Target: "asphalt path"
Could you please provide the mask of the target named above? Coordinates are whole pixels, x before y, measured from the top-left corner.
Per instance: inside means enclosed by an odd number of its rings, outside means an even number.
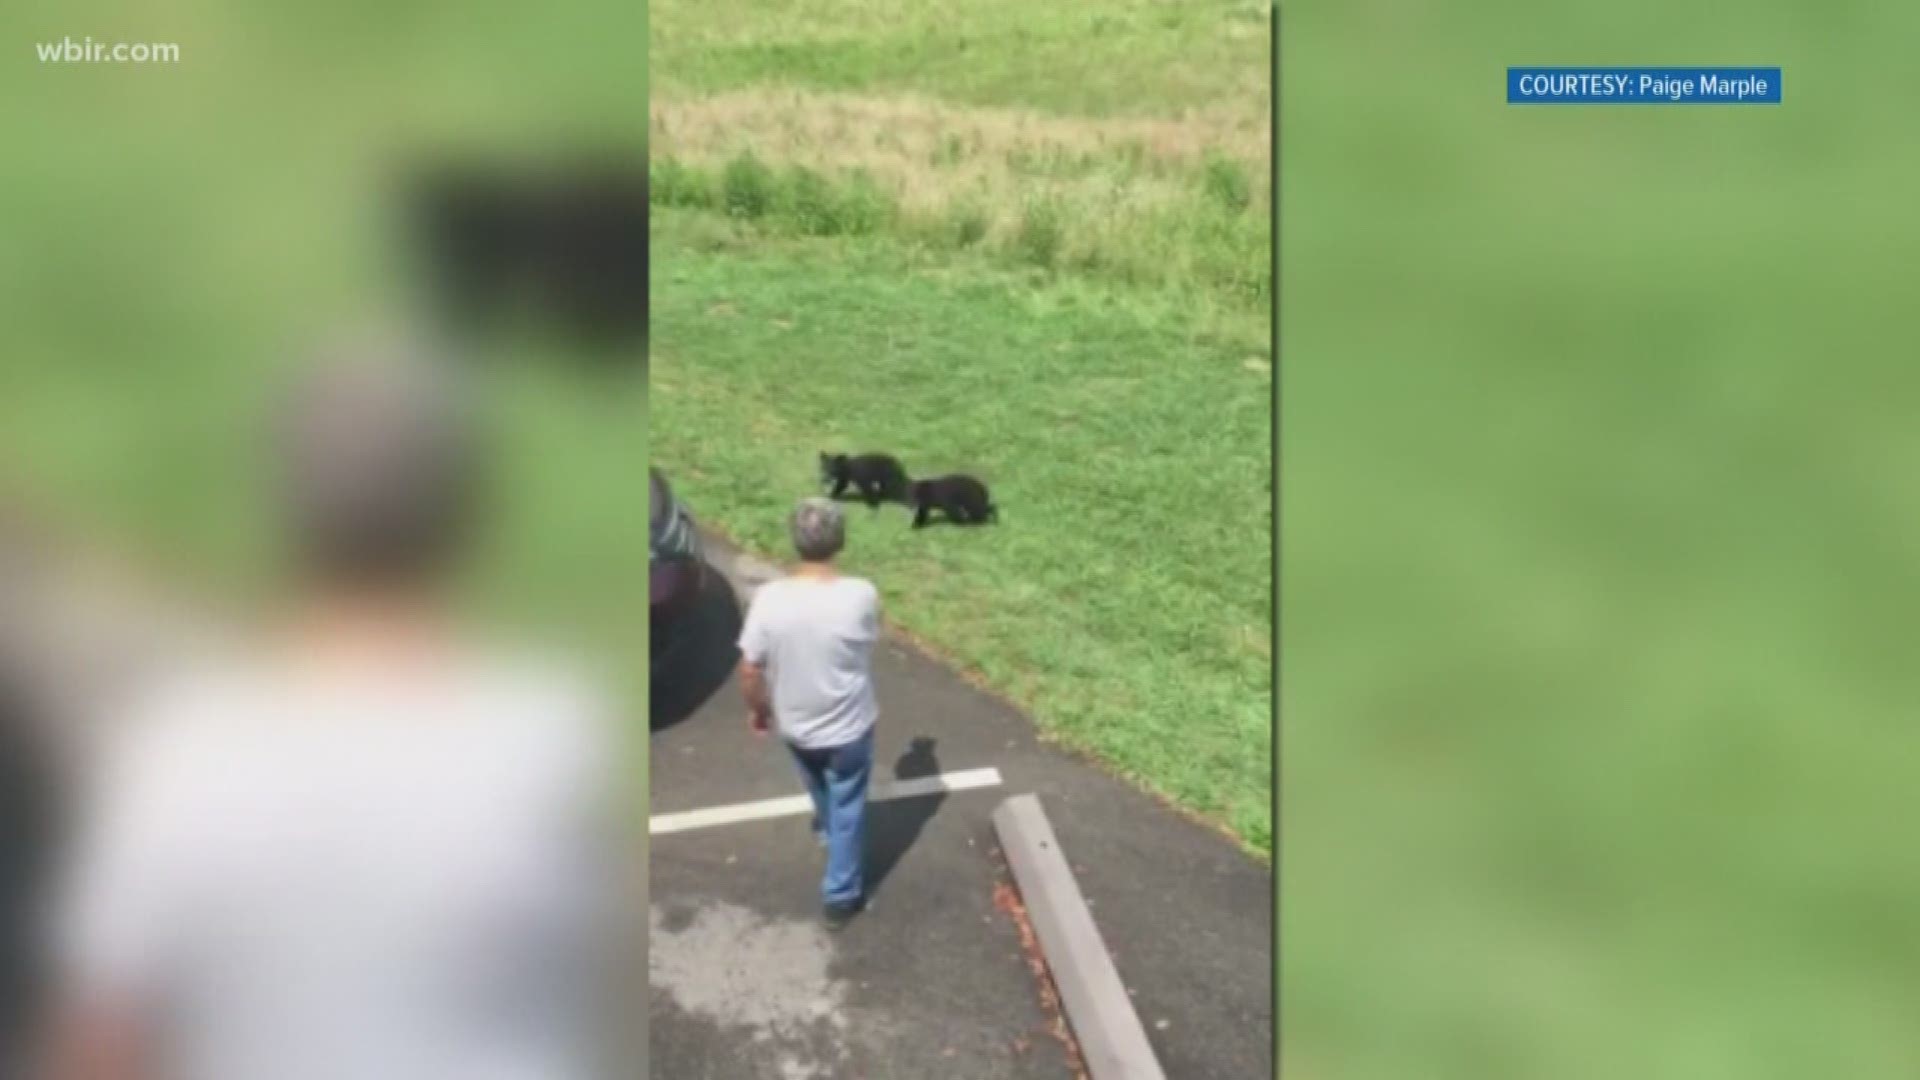
[[[1086,760],[1040,741],[1029,718],[896,637],[884,639],[873,660],[882,716],[877,735],[875,793],[918,792],[874,803],[869,838],[870,908],[842,932],[827,932],[818,921],[821,854],[809,835],[807,814],[782,811],[802,789],[778,742],[752,737],[732,674],[741,604],[729,582],[752,588],[752,562],[716,545],[711,585],[654,670],[652,707],[649,974],[651,1075],[675,1078],[1053,1078],[1078,1074],[1077,1054],[1025,928],[990,825],[991,810],[1010,794],[1039,794],[1168,1076],[1219,1079],[1272,1077],[1273,892],[1270,868],[1212,829],[1171,810]],[[942,776],[981,786],[942,791]]]

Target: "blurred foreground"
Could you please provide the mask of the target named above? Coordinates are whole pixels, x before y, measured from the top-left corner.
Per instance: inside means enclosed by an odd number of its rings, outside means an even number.
[[[1920,463],[1910,305],[1920,226],[1912,191],[1920,144],[1907,136],[1913,5],[1682,4],[1627,0],[1601,5],[1289,6],[1285,56],[1282,716],[1285,1068],[1292,1075],[1368,1080],[1689,1080],[1920,1076],[1920,862],[1903,830],[1920,783],[1910,622],[1920,588],[1913,478]],[[1753,108],[1518,108],[1503,104],[1503,67],[1541,59],[1784,65],[1785,105]]]
[[[7,953],[16,959],[4,1048],[15,1068],[29,1046],[46,1048],[53,1075],[358,1076],[632,1075],[645,1052],[622,1016],[622,982],[639,970],[638,942],[627,940],[644,875],[610,698],[554,654],[504,646],[459,625],[448,589],[486,517],[485,446],[448,370],[355,357],[315,365],[271,423],[276,479],[268,506],[287,545],[288,593],[272,617],[209,616],[76,555],[16,527],[0,548],[6,601],[0,675],[20,811],[7,856]]]
[[[585,858],[569,826],[605,788],[608,866],[644,857],[637,835],[620,840],[644,786],[644,742],[625,739],[625,703],[643,690],[639,494],[623,495],[645,454],[643,173],[644,12],[613,2],[544,12],[504,3],[390,12],[277,9],[207,0],[159,9],[107,0],[76,5],[28,1],[9,10],[23,59],[0,70],[0,112],[15,151],[0,197],[10,238],[0,253],[0,588],[0,690],[9,796],[5,941],[12,992],[47,988],[24,961],[53,963],[66,994],[38,1001],[97,1037],[64,1040],[111,1052],[144,1000],[190,1001],[189,1023],[240,1022],[247,1009],[345,1022],[378,999],[336,991],[363,976],[414,1002],[434,999],[409,971],[432,971],[442,997],[494,1022],[463,1043],[477,1056],[442,1075],[486,1076],[478,1057],[527,1036],[551,986],[497,975],[566,950],[543,926],[586,926],[560,894],[512,882],[583,880],[581,872],[533,869]],[[380,327],[450,361],[490,433],[486,525],[442,582],[402,603],[384,572],[350,588],[327,586],[285,505],[266,405],[307,345],[343,327]],[[34,64],[26,42],[81,38],[177,43],[177,60],[163,65]],[[349,1025],[400,1046],[411,1028],[458,1025],[414,1012]],[[27,914],[55,880],[67,883],[57,938],[40,933]],[[307,951],[274,952],[304,920],[331,921]],[[326,1064],[317,1054],[251,1076]]]

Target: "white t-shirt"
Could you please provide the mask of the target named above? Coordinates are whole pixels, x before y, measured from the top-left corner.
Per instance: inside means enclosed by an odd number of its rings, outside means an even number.
[[[155,1029],[164,1054],[160,1074],[212,1080],[564,1080],[600,1075],[599,994],[619,880],[609,718],[577,682],[553,673],[490,667],[422,675],[343,678],[229,673],[174,686],[142,713],[99,779],[59,915],[58,956],[70,991],[132,1005]]]
[[[738,644],[744,659],[764,668],[780,733],[791,744],[806,749],[838,747],[855,741],[870,731],[879,717],[870,670],[870,657],[880,629],[878,592],[871,582],[857,577],[841,576],[826,580],[790,576],[764,584],[752,599]]]

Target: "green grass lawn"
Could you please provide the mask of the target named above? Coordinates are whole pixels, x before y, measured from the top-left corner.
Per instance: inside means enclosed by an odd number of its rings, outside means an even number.
[[[818,490],[817,451],[887,449],[923,475],[970,470],[990,482],[1002,521],[995,529],[911,528],[904,508],[853,509],[848,565],[878,580],[891,616],[1033,711],[1046,731],[1084,748],[1184,805],[1222,820],[1257,848],[1270,843],[1270,642],[1269,370],[1236,344],[1195,335],[1184,313],[1134,297],[1033,279],[945,258],[914,260],[886,242],[769,241],[684,212],[656,212],[651,389],[653,454],[702,518],[763,553],[786,554],[785,519],[796,498]]]
[[[801,234],[888,233],[920,247],[993,255],[1000,261],[1183,295],[1191,305],[1254,315],[1249,334],[1263,334],[1271,296],[1269,23],[1264,3],[1222,0],[1176,5],[1140,0],[1054,6],[983,0],[954,11],[889,0],[698,4],[671,0],[654,8],[651,137],[656,205],[709,209]]]
[[[281,368],[321,337],[405,318],[409,300],[383,198],[401,154],[443,143],[529,154],[579,138],[642,137],[645,22],[629,4],[543,13],[521,4],[289,7],[193,0],[159,8],[114,0],[74,4],[26,0],[9,6],[0,87],[9,166],[0,172],[0,334],[0,495],[27,495],[47,514],[187,586],[249,603],[271,582],[273,547],[265,518],[262,408]],[[644,389],[637,377],[614,389],[585,382],[536,346],[516,348],[487,386],[501,426],[502,519],[474,578],[475,601],[490,615],[535,624],[586,645],[625,681],[636,707],[645,684],[640,463],[646,458]],[[141,66],[40,64],[32,44],[63,38],[179,44],[179,64]]]
[[[1920,463],[1909,308],[1920,226],[1910,195],[1920,144],[1907,137],[1912,10],[1764,2],[1734,9],[1636,2],[1599,5],[1320,5],[1289,10],[1284,57],[1282,714],[1284,1061],[1293,1076],[1369,1079],[1701,1080],[1919,1075],[1919,862],[1903,827],[1920,784],[1908,626],[1920,585],[1913,478]],[[1501,84],[1509,63],[1781,63],[1787,104],[1777,108],[1506,108]]]
[[[958,105],[1014,108],[1067,117],[1168,116],[1224,108],[1259,109],[1269,93],[1267,3],[1257,0],[1201,0],[1173,5],[1155,0],[1100,0],[1085,4],[1042,6],[1015,0],[971,0],[962,8],[883,0],[656,0],[649,8],[653,100],[669,101],[750,87],[787,86],[870,94],[923,95]]]
[[[797,497],[818,490],[817,452],[889,450],[918,475],[971,471],[990,482],[1003,519],[996,529],[911,531],[905,510],[855,511],[848,560],[880,583],[892,619],[1034,715],[1042,731],[1223,826],[1257,852],[1271,851],[1271,280],[1266,8],[1237,1],[1174,6],[1117,0],[1065,9],[991,1],[956,12],[867,0],[765,5],[654,4],[652,451],[702,518],[763,554],[785,556],[784,519]]]

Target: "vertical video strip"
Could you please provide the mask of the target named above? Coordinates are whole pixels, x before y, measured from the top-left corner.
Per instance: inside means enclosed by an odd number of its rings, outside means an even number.
[[[991,0],[934,10],[906,3],[801,5],[774,17],[740,2],[651,4],[649,164],[653,273],[648,386],[653,529],[649,829],[649,1053],[656,1075],[1004,1077],[1273,1075],[1274,444],[1274,6],[1261,0],[1160,9],[1102,0],[1066,12]]]

